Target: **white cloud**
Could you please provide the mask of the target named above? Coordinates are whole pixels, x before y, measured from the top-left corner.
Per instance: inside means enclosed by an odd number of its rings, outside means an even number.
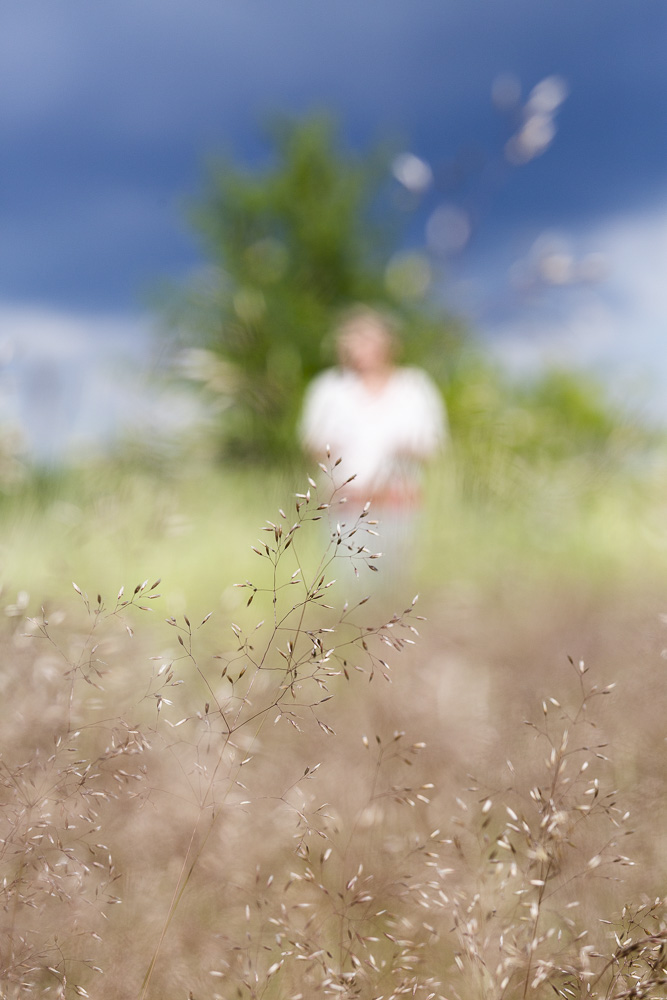
[[[152,346],[152,322],[144,316],[116,316],[70,313],[27,305],[0,303],[0,420],[6,425],[17,426],[21,429],[28,452],[44,460],[60,457],[75,446],[93,447],[118,433],[133,421],[148,395],[146,385]]]
[[[496,325],[489,324],[485,331],[494,352],[512,371],[523,374],[536,371],[548,364],[582,368],[604,374],[614,392],[652,416],[667,421],[667,283],[664,278],[667,255],[667,205],[661,204],[650,211],[615,217],[584,233],[573,234],[573,242],[582,248],[583,254],[600,253],[606,264],[606,277],[598,283],[580,284],[573,288],[545,289],[541,296],[534,295],[530,306],[517,305],[513,316]]]
[[[12,356],[29,362],[33,360],[55,362],[71,359],[81,359],[83,355],[116,355],[123,352],[144,354],[150,338],[152,325],[149,319],[139,316],[113,316],[68,312],[30,305],[0,303],[0,328],[3,344],[10,346]]]

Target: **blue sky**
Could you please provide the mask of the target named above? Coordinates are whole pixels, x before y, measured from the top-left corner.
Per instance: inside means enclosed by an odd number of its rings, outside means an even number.
[[[437,209],[462,213],[470,235],[434,276],[435,292],[458,307],[497,353],[518,370],[530,369],[546,357],[602,370],[619,386],[644,380],[640,403],[667,416],[666,294],[662,282],[667,258],[667,4],[662,0],[282,0],[23,0],[0,0],[0,388],[4,390],[0,413],[22,421],[42,453],[94,436],[120,419],[143,420],[136,387],[153,321],[145,303],[157,281],[185,277],[202,264],[184,220],[183,206],[200,188],[205,157],[226,150],[252,167],[267,154],[260,125],[269,113],[327,108],[337,114],[346,143],[359,149],[387,136],[432,167],[435,182],[425,193],[410,241],[426,245],[425,223]],[[556,78],[563,98],[546,123],[555,133],[540,154],[517,164],[507,143],[528,120],[526,104],[539,81]],[[493,83],[503,76],[521,85],[519,102],[501,114],[492,99]],[[447,184],[453,162],[476,163],[465,185]],[[132,359],[133,378],[118,365],[121,356]]]

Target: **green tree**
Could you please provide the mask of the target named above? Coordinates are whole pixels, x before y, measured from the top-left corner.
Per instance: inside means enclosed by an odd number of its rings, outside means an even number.
[[[266,167],[253,172],[226,161],[213,163],[202,195],[190,216],[210,266],[177,300],[176,321],[189,340],[186,373],[204,383],[218,410],[217,439],[221,456],[241,460],[283,463],[299,455],[297,426],[306,384],[334,359],[331,331],[341,310],[358,301],[390,310],[400,323],[404,362],[424,366],[440,385],[446,399],[461,481],[486,496],[510,491],[519,472],[522,486],[534,470],[579,456],[603,464],[626,449],[633,436],[619,433],[619,413],[615,413],[602,386],[583,374],[550,371],[525,383],[514,382],[452,317],[428,298],[428,261],[425,253],[400,251],[406,215],[393,200],[387,149],[356,156],[343,148],[336,128],[328,116],[274,122],[270,132],[272,156]]]
[[[220,403],[220,444],[224,455],[251,460],[283,460],[299,451],[296,430],[305,384],[333,359],[328,336],[339,310],[357,301],[391,308],[398,314],[406,341],[406,359],[424,362],[426,354],[439,357],[454,334],[452,323],[426,309],[421,295],[410,287],[410,270],[387,285],[386,267],[398,240],[398,229],[385,221],[393,216],[387,192],[389,174],[386,156],[379,149],[360,157],[342,149],[337,131],[330,118],[321,115],[298,122],[281,120],[271,128],[273,159],[266,169],[252,173],[226,162],[213,164],[202,199],[192,212],[192,221],[211,266],[207,274],[190,288],[181,308],[180,325],[190,330],[194,344],[207,349],[189,353],[190,373],[204,381]]]

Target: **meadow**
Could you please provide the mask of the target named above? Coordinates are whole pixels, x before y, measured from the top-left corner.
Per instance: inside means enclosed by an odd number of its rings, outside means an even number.
[[[0,860],[3,900],[0,996],[135,998],[393,998],[658,997],[667,995],[665,731],[661,699],[667,646],[664,476],[658,464],[603,471],[580,461],[540,467],[497,466],[478,481],[450,459],[430,473],[417,562],[386,593],[364,561],[377,547],[371,512],[337,538],[314,521],[322,497],[301,470],[227,469],[185,460],[156,468],[138,463],[97,464],[35,479],[2,499],[2,751]],[[339,569],[353,555],[363,581],[348,600]]]

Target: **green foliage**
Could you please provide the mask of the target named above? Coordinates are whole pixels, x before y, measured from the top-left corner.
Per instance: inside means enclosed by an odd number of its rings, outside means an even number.
[[[328,117],[313,117],[300,122],[280,121],[270,132],[275,155],[269,168],[253,174],[227,163],[214,164],[206,190],[192,218],[213,267],[203,281],[192,287],[182,306],[180,321],[208,353],[191,353],[189,373],[205,383],[219,402],[221,441],[225,455],[237,458],[281,461],[298,451],[296,428],[305,384],[334,358],[329,334],[340,310],[358,301],[384,306],[397,312],[406,337],[406,357],[423,363],[426,355],[442,354],[443,339],[453,326],[441,316],[436,320],[417,302],[408,303],[397,288],[388,289],[385,280],[386,262],[394,247],[385,227],[380,228],[373,220],[388,174],[384,157],[378,150],[362,157],[341,150],[336,129]],[[392,214],[383,204],[383,217]]]
[[[546,474],[554,483],[577,479],[580,485],[592,485],[613,468],[621,468],[631,451],[650,445],[650,434],[613,406],[601,382],[583,373],[551,368],[529,380],[517,381],[478,352],[466,351],[456,356],[445,387],[453,441],[464,488],[468,493],[507,500],[519,493],[524,496],[533,491],[536,479]]]
[[[573,449],[591,453],[606,447],[618,427],[618,420],[599,382],[580,374],[565,370],[552,369],[536,382],[525,387],[518,393],[518,401],[533,420],[532,427],[526,429],[525,436],[532,439],[533,446],[556,458],[566,457]]]

